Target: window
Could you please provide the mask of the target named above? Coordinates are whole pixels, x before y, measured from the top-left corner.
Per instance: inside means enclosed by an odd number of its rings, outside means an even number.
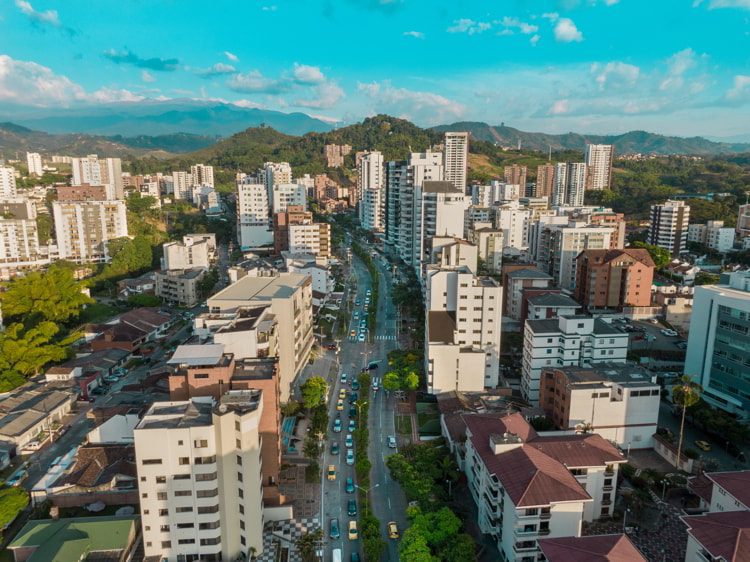
[[[241,441],[240,439],[236,439],[236,448],[241,449],[242,445],[241,446]]]
[[[240,537],[240,541],[242,545],[244,545],[246,544],[246,540],[244,536],[241,535]]]
[[[240,431],[241,429],[240,423],[239,421],[235,421],[235,429],[236,431]]]
[[[140,479],[141,482],[145,482],[146,481],[146,477],[145,476],[141,476]]]
[[[156,479],[155,478],[157,484],[161,484],[166,483],[166,477],[164,476],[157,476]]]
[[[142,461],[142,465],[158,465],[162,464],[162,459],[145,459]]]
[[[182,446],[184,444],[183,441],[184,440],[178,440],[178,446]]]
[[[212,481],[217,479],[217,474],[218,473],[214,472],[212,473],[200,474],[196,474],[195,479],[197,481]]]
[[[244,520],[240,520],[239,523],[240,529],[245,530],[245,525]]]
[[[176,474],[178,475],[174,475],[173,478],[175,480],[188,480],[192,477],[191,476],[190,474]]]
[[[240,504],[239,507],[239,512],[240,514],[244,514],[244,505]]]
[[[208,441],[206,440],[195,440],[194,443],[194,448],[206,448],[208,445]]]
[[[161,500],[163,501],[167,500],[167,493],[165,492],[158,492],[157,495],[157,500]]]
[[[220,544],[222,538],[218,537],[217,538],[201,539],[200,540],[200,545],[203,546],[208,546]]]
[[[237,455],[236,458],[237,464],[238,466],[242,466],[242,457],[241,455]]]
[[[240,498],[244,498],[244,494],[243,489],[239,488],[238,491],[238,497]]]
[[[239,482],[243,482],[243,476],[241,472],[238,472],[237,475],[237,481]]]
[[[160,509],[158,513],[160,517],[161,516],[167,516],[168,514],[168,509]]]
[[[160,528],[160,532],[169,532],[169,525],[161,525]]]
[[[179,460],[179,464],[182,465],[188,465],[190,464],[190,460],[189,457],[180,457]]]
[[[142,497],[143,499],[147,499],[148,498],[148,494],[146,493],[142,493]]]
[[[178,544],[195,544],[195,539],[179,539],[178,542]]]
[[[193,378],[196,379],[208,379],[209,375],[205,373],[201,373],[199,374],[195,374]]]
[[[214,489],[212,490],[198,490],[195,495],[199,498],[217,497],[218,493],[218,489]]]
[[[193,507],[189,506],[185,506],[187,507],[177,507],[176,510],[177,513],[188,513],[193,512]]]
[[[174,492],[175,497],[181,497],[192,496],[192,490],[178,490]]]
[[[203,514],[218,513],[219,509],[219,508],[218,504],[214,506],[199,506],[197,510],[198,515],[199,514]]]

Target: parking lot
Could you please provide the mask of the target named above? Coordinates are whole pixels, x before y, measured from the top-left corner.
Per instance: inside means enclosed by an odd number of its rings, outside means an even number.
[[[672,351],[677,351],[685,347],[687,342],[679,335],[675,336],[666,335],[661,331],[671,329],[659,322],[655,323],[647,321],[632,321],[630,322],[615,322],[613,325],[619,329],[630,333],[630,345],[631,349],[642,349]]]

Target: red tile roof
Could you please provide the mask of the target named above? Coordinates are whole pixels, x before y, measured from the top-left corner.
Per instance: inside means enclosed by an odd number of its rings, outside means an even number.
[[[728,562],[745,562],[750,560],[750,511],[735,511],[733,512],[719,512],[698,516],[687,516],[682,518],[684,523],[688,526],[688,533],[694,537],[712,557],[720,557]]]
[[[625,462],[625,458],[613,445],[597,434],[576,435],[540,436],[530,441],[529,446],[535,447],[569,468],[601,466],[617,462]]]
[[[704,474],[702,474],[688,479],[688,489],[707,503],[710,505],[713,488],[713,482]]]
[[[591,497],[562,463],[539,447],[534,444],[540,439],[534,430],[519,413],[499,418],[495,416],[465,415],[464,420],[471,435],[471,441],[490,473],[495,474],[517,507],[529,507],[564,501],[590,501]],[[497,454],[490,447],[490,437],[511,433],[520,438],[523,443],[507,451]],[[571,449],[582,446],[581,440],[574,440]]]
[[[723,488],[736,499],[742,503],[746,508],[750,508],[750,470],[744,470],[746,471],[718,472],[706,473],[705,476],[715,483]]]
[[[540,539],[538,543],[548,562],[647,562],[647,560],[635,546],[627,536],[620,534],[614,535],[602,535],[582,537],[571,537]]]

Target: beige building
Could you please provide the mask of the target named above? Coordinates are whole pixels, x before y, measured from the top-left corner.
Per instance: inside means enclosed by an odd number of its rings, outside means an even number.
[[[460,193],[464,193],[466,188],[467,180],[469,132],[446,132],[444,144],[444,180],[453,184],[454,190]]]
[[[209,268],[213,252],[209,240],[195,240],[191,237],[186,237],[183,241],[174,241],[163,244],[162,270],[177,270],[195,268]]]
[[[263,407],[262,392],[250,390],[227,392],[215,406],[212,397],[179,402],[158,402],[152,405],[134,431],[144,548],[146,557],[154,556],[169,562],[181,562],[185,560],[227,560],[250,559],[251,549],[258,555],[263,552],[263,508],[260,477],[261,466],[259,426]]]
[[[161,298],[169,304],[189,307],[193,307],[197,305],[200,299],[199,283],[206,273],[206,268],[191,268],[193,269],[167,270],[155,272],[155,295]]]
[[[306,275],[286,273],[273,277],[243,277],[236,282],[209,298],[207,302],[210,313],[226,313],[235,312],[240,308],[269,306],[279,325],[278,340],[279,370],[281,401],[286,403],[290,396],[293,382],[307,363],[313,343],[312,279]]]
[[[77,262],[104,262],[109,261],[108,241],[128,236],[128,228],[125,202],[120,200],[108,200],[106,201],[55,201],[52,205],[56,236],[59,252],[59,258]]]
[[[329,223],[312,223],[308,224],[290,224],[288,227],[288,250],[292,253],[305,253],[327,258],[331,256],[331,229]]]

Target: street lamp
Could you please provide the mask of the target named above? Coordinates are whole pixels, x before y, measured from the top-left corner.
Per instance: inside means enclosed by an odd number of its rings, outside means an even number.
[[[368,488],[360,486],[355,484],[355,487],[361,490],[365,493],[365,502],[364,511],[367,512],[368,510],[368,496],[370,491],[380,486],[380,483],[379,483]]]
[[[357,406],[358,418],[361,418],[361,407],[362,407],[368,403],[367,401],[363,401],[357,400],[355,403],[356,408]]]
[[[664,500],[667,481],[666,479],[665,479],[661,481],[662,485],[662,494],[661,498],[663,502]]]
[[[624,513],[623,524],[623,533],[627,532],[626,531],[626,525],[628,512],[629,514],[631,510],[628,508],[627,507]]]

